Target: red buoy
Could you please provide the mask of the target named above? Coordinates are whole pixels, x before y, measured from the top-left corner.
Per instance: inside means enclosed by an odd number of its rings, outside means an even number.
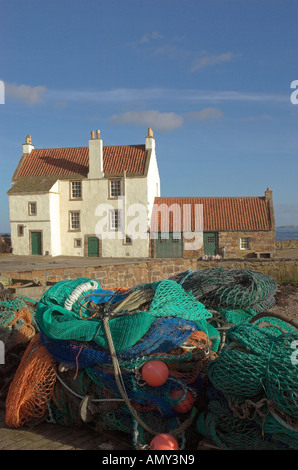
[[[190,411],[194,405],[195,399],[194,395],[189,391],[186,395],[184,399],[179,402],[178,403],[174,408],[174,410],[178,413],[186,413]],[[183,391],[181,390],[176,390],[171,392],[171,394],[172,398],[176,400],[183,396]]]
[[[147,384],[153,387],[161,386],[165,383],[168,378],[169,374],[169,370],[167,365],[163,361],[158,360],[154,361],[147,361],[142,368],[141,373],[143,378]]]
[[[155,436],[151,442],[149,447],[153,450],[179,450],[179,446],[175,438],[169,434],[160,434],[156,436]]]

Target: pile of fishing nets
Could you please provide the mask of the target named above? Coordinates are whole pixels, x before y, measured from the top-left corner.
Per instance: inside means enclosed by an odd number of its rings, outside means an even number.
[[[121,431],[128,435],[136,449],[147,449],[153,437],[163,433],[168,433],[175,437],[181,450],[191,444],[191,439],[197,440],[194,418],[197,410],[205,400],[204,380],[208,363],[217,357],[216,351],[220,341],[220,336],[216,329],[206,321],[213,316],[207,308],[172,279],[149,284],[142,284],[129,289],[111,291],[103,290],[98,282],[87,278],[79,278],[71,281],[61,281],[47,290],[37,305],[36,316],[39,332],[29,344],[9,389],[6,402],[6,424],[11,427],[18,427],[43,417],[51,422],[71,426],[84,422],[101,432],[105,430]]]
[[[209,400],[207,409],[198,416],[197,423],[197,429],[200,435],[211,440],[222,449],[233,450],[289,450],[298,448],[298,404],[297,361],[298,331],[292,326],[285,334],[280,329],[281,322],[269,325],[270,316],[267,316],[268,328],[264,321],[262,325],[245,323],[233,326],[227,332],[226,344],[216,359],[208,365],[207,374],[210,382],[206,392]]]
[[[84,277],[73,280],[59,282],[45,292],[35,308],[36,333],[29,343],[9,388],[6,401],[6,424],[12,428],[42,420],[66,426],[87,424],[99,432],[109,431],[124,433],[135,449],[150,449],[155,438],[163,434],[172,436],[177,444],[176,449],[195,449],[200,441],[208,438],[220,449],[297,449],[298,413],[297,357],[298,335],[296,327],[270,314],[278,284],[271,277],[254,271],[219,268],[211,268],[200,271],[188,271],[155,283],[137,285],[129,289],[106,290],[97,281]]]
[[[38,327],[35,318],[36,301],[25,296],[19,295],[12,299],[8,298],[5,300],[0,301],[0,340],[4,347],[5,359],[4,363],[0,368],[0,400],[5,400],[9,386],[20,362],[22,356],[28,344],[38,331]]]
[[[178,274],[171,278],[181,285],[188,292],[192,292],[196,299],[205,305],[209,309],[214,310],[218,313],[213,318],[226,323],[235,324],[247,322],[258,313],[264,312],[273,307],[278,284],[272,277],[256,271],[245,269],[234,269],[222,267],[214,267],[198,271],[189,271]]]

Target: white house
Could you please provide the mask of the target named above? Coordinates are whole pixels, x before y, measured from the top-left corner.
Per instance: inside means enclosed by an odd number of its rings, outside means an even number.
[[[23,255],[38,254],[54,256],[63,255],[74,256],[125,257],[149,257],[149,229],[152,210],[155,198],[160,196],[160,181],[155,149],[155,141],[152,130],[148,128],[148,134],[143,145],[104,146],[99,130],[91,132],[88,147],[82,147],[35,149],[31,142],[31,135],[27,136],[23,149],[23,153],[12,179],[12,186],[7,193],[9,197],[12,248],[15,255]]]

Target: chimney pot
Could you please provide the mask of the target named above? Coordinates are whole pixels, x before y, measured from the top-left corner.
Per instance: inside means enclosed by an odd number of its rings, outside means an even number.
[[[148,128],[148,137],[153,137],[153,132],[151,128]]]
[[[91,139],[94,139],[95,138],[95,134],[94,131],[91,131]]]
[[[96,130],[96,138],[99,139],[100,139],[100,130]]]
[[[26,144],[31,144],[31,135],[27,135],[26,140]]]

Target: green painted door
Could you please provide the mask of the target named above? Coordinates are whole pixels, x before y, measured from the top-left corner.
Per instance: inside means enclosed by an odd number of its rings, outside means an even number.
[[[168,238],[162,239],[160,231],[156,240],[156,257],[163,258],[175,258],[183,256],[183,243],[182,236],[180,233],[180,238],[175,238],[173,232],[168,233]]]
[[[99,255],[99,241],[97,237],[88,237],[88,257],[98,257]]]
[[[41,232],[31,232],[31,254],[34,255],[40,255],[42,254],[41,239]]]
[[[212,256],[217,254],[217,233],[215,232],[204,232],[203,236],[204,244],[204,255]]]

